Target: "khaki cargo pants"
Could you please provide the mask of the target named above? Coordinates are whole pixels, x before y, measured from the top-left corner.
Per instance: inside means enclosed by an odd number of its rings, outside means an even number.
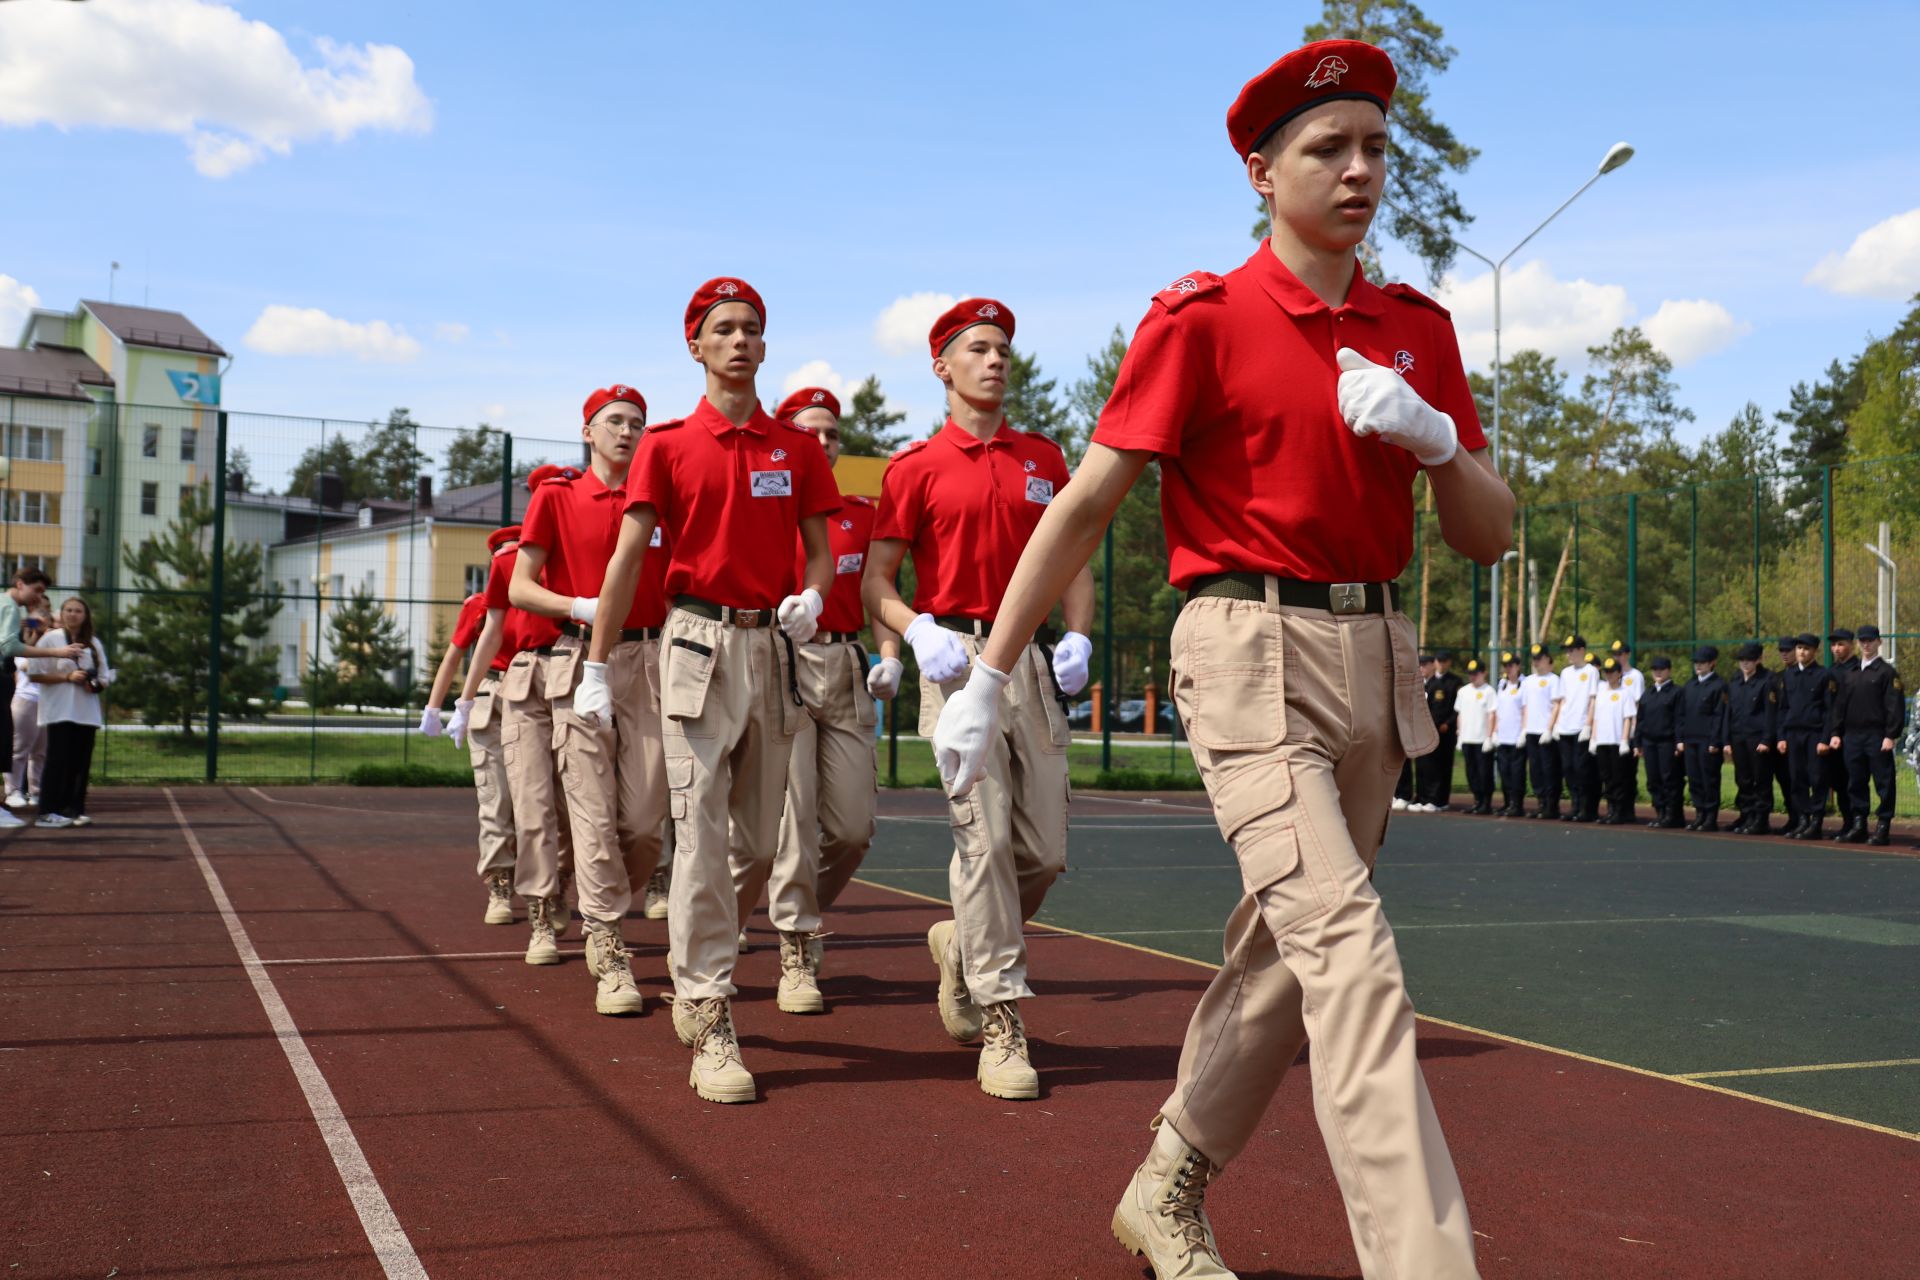
[[[866,689],[866,663],[859,645],[845,642],[797,644],[797,681],[804,706],[793,742],[777,848],[753,858],[736,832],[730,860],[743,929],[763,887],[768,890],[770,922],[781,931],[811,933],[821,930],[821,910],[832,905],[860,867],[874,836],[877,790],[875,701]]]
[[[1173,691],[1223,835],[1239,860],[1245,894],[1227,922],[1223,964],[1192,1017],[1180,1061],[1178,1084],[1161,1112],[1183,1137],[1219,1165],[1236,1158],[1255,1131],[1287,1069],[1309,1041],[1314,1105],[1365,1277],[1443,1280],[1477,1275],[1466,1204],[1415,1055],[1415,1021],[1391,930],[1370,879],[1403,758],[1432,749],[1436,734],[1419,683],[1412,625],[1403,615],[1351,614],[1278,606],[1269,580],[1268,603],[1203,598],[1184,607],[1172,636]]]
[[[564,794],[560,787],[553,746],[553,715],[545,689],[546,657],[529,649],[515,655],[501,682],[500,706],[502,752],[512,804],[516,841],[515,891],[524,898],[552,897],[560,893],[563,870],[571,870],[572,845]]]
[[[479,859],[477,873],[483,878],[497,870],[513,871],[516,861],[516,841],[509,783],[501,743],[501,717],[498,713],[499,676],[490,673],[480,684],[469,720],[467,744],[474,775],[479,821]]]
[[[1000,733],[989,745],[984,776],[964,798],[948,801],[955,848],[948,876],[957,944],[971,998],[981,1005],[1031,998],[1023,926],[1039,909],[1050,886],[1066,866],[1069,792],[1067,715],[1055,697],[1048,657],[1039,644],[1028,644],[1002,693]],[[966,673],[942,686],[922,679],[920,732],[930,739],[946,699],[966,684]],[[977,659],[983,641],[962,633],[970,659]]]
[[[668,931],[678,999],[734,995],[732,976],[737,955],[738,907],[729,854],[729,824],[749,857],[770,859],[776,846],[794,734],[804,713],[794,699],[786,640],[770,627],[744,628],[674,609],[669,615],[660,658],[664,749],[675,847],[669,897]]]
[[[553,746],[570,821],[578,910],[583,917],[610,923],[620,921],[631,907],[634,885],[645,886],[659,860],[668,804],[658,691],[660,641],[622,640],[609,653],[606,676],[613,715],[612,725],[590,723],[572,712],[573,695],[586,659],[587,640],[562,635],[546,663],[545,678],[553,714]]]

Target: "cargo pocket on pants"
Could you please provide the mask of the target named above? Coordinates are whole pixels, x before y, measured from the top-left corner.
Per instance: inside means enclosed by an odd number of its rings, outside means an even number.
[[[688,818],[690,792],[694,771],[694,759],[690,756],[678,757],[668,757],[665,762],[669,794],[669,816],[677,822]]]
[[[715,660],[713,647],[685,637],[673,637],[669,643],[664,660],[663,714],[666,718],[680,724],[683,732],[694,734],[692,723],[701,717],[714,670]]]
[[[1424,686],[1418,673],[1418,655],[1413,625],[1405,614],[1391,614],[1387,620],[1392,658],[1392,703],[1399,741],[1406,757],[1418,757],[1430,753],[1438,744],[1438,729],[1427,706]]]
[[[519,702],[525,700],[531,691],[535,663],[539,658],[530,651],[524,651],[513,658],[506,673],[501,682],[501,692],[506,702]]]
[[[862,728],[872,729],[877,725],[878,719],[877,701],[868,690],[865,682],[869,667],[863,663],[864,651],[857,645],[848,645],[852,691],[857,723]]]
[[[1285,739],[1287,723],[1283,669],[1284,629],[1280,613],[1238,609],[1185,620],[1184,644],[1171,667],[1175,703],[1194,745],[1213,752],[1260,751],[1278,746]]]
[[[556,700],[570,695],[573,691],[587,650],[582,644],[557,648],[546,660],[544,673],[546,692],[549,699]]]
[[[980,836],[978,815],[975,795],[971,792],[966,796],[956,799],[949,798],[949,818],[957,853],[964,858],[974,858],[985,852],[984,841]]]

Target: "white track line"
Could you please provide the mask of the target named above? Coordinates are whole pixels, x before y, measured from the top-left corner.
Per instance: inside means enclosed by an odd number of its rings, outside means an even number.
[[[231,940],[297,1080],[375,1254],[389,1280],[426,1280],[427,1273],[379,1184],[349,1124],[236,913],[220,879],[178,803],[172,788],[162,788],[228,931]]]
[[[522,950],[463,953],[421,953],[331,957],[289,958],[261,960],[263,966],[306,966],[453,960],[518,959],[525,957]],[[585,955],[584,950],[566,950],[559,953],[562,957],[580,957]]]
[[[416,811],[408,810],[391,810],[361,806],[347,806],[310,802],[287,800],[271,796],[262,791],[258,787],[248,786],[247,790],[264,801],[278,805],[313,808],[353,813],[358,815],[377,814],[385,814],[393,816],[418,816]]]

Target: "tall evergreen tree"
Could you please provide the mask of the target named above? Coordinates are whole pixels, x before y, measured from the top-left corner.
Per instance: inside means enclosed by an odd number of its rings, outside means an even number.
[[[500,482],[504,459],[505,435],[483,422],[471,429],[458,429],[447,447],[442,468],[445,487],[450,489],[476,485],[496,484]]]
[[[337,602],[328,620],[331,662],[325,665],[316,663],[309,677],[309,696],[319,706],[352,705],[356,707],[406,705],[415,678],[410,651],[395,619],[368,589],[361,585],[344,601]]]
[[[907,433],[897,430],[907,414],[889,410],[877,376],[868,376],[854,391],[840,418],[841,445],[843,453],[856,456],[888,457],[906,442]]]
[[[1065,448],[1070,441],[1071,427],[1066,411],[1054,395],[1057,380],[1043,377],[1036,357],[1016,349],[1012,353],[1003,408],[1007,420],[1018,430],[1043,434]]]
[[[365,434],[356,438],[337,433],[308,448],[295,465],[289,484],[290,495],[314,497],[319,473],[337,474],[343,482],[345,500],[349,503],[367,499],[405,500],[411,495],[416,478],[428,468],[429,457],[417,447],[418,424],[413,421],[406,407],[393,408],[385,423],[370,423]]]

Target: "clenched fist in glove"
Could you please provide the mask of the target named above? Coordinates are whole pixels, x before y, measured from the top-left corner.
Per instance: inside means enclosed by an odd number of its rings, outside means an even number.
[[[795,643],[804,643],[812,639],[818,629],[818,619],[825,605],[819,592],[810,587],[798,594],[786,597],[778,607],[777,616],[782,631]]]
[[[446,727],[447,735],[457,748],[465,746],[469,718],[474,703],[474,699],[456,699],[454,715]]]
[[[921,673],[934,684],[944,684],[956,678],[966,670],[969,659],[965,648],[956,633],[939,625],[930,614],[919,614],[906,630],[905,638],[913,648]]]
[[[1089,662],[1091,654],[1091,641],[1085,634],[1069,631],[1054,648],[1052,658],[1054,677],[1063,693],[1070,696],[1079,694],[1087,685],[1089,677]]]
[[[586,661],[583,665],[581,678],[574,691],[573,710],[576,715],[598,726],[611,725],[612,719],[610,694],[606,681],[607,663]]]
[[[590,627],[594,622],[597,611],[598,597],[587,598],[575,597],[570,608],[570,620]]]
[[[1399,374],[1373,362],[1351,348],[1338,349],[1338,402],[1345,421],[1356,436],[1376,435],[1387,442],[1411,452],[1426,467],[1437,467],[1451,460],[1458,448],[1457,432],[1452,417],[1429,406]]]
[[[891,700],[897,695],[903,671],[903,665],[898,658],[882,657],[868,672],[866,683],[867,690],[872,697],[882,700]]]
[[[936,763],[949,796],[956,799],[966,795],[984,775],[988,748],[999,721],[1000,696],[1011,677],[975,660],[972,674],[965,686],[945,701],[933,736]]]
[[[427,737],[437,737],[442,735],[444,728],[439,707],[434,706],[424,708],[418,728],[418,732]]]

